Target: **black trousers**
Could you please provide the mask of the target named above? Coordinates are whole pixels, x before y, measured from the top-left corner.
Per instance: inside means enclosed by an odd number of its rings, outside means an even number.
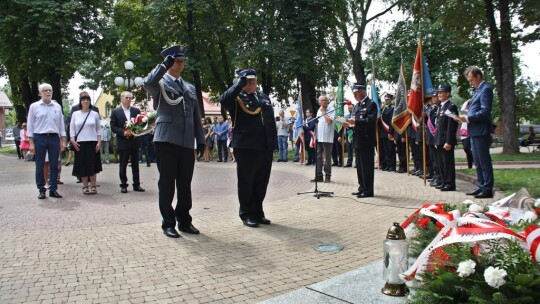
[[[189,213],[192,206],[192,201],[191,184],[194,168],[195,158],[193,150],[166,142],[155,142],[156,161],[159,174],[158,186],[159,194],[159,207],[163,219],[162,224],[162,228],[170,228],[175,227],[176,221],[183,226],[187,226],[191,223],[192,219]],[[171,207],[175,193],[175,187],[177,190],[177,201],[176,208]]]
[[[19,159],[23,159],[24,157],[21,151],[20,146],[20,140],[16,140],[14,141],[16,148],[17,154]]]
[[[122,188],[128,188],[128,180],[126,172],[127,166],[129,161],[131,161],[131,165],[133,180],[133,186],[136,187],[140,185],[139,172],[139,165],[138,161],[139,157],[139,148],[134,145],[128,149],[118,149],[119,161],[120,161],[119,166],[119,175],[121,183],[120,186]]]
[[[388,166],[385,155],[386,155],[386,145],[384,145],[384,138],[379,138],[379,153],[378,157],[379,165],[379,169],[386,169]]]
[[[427,147],[429,152],[431,163],[432,171],[434,175],[434,177],[438,180],[440,180],[441,175],[439,167],[439,158],[437,153],[438,149],[436,149],[434,145],[430,145]]]
[[[386,138],[387,139],[382,139],[383,145],[385,145],[385,162],[387,166],[391,171],[395,171],[396,167],[396,146],[393,140]]]
[[[356,148],[356,164],[357,176],[359,187],[359,191],[362,191],[368,194],[374,194],[374,160],[375,152],[374,148],[368,148],[360,149]]]
[[[401,141],[399,138],[397,141],[396,139],[396,147],[399,160],[399,169],[403,171],[404,170],[408,170],[407,165],[407,158],[408,156],[406,154],[406,143]]]
[[[265,197],[270,177],[273,155],[272,151],[264,151],[248,149],[243,149],[235,148],[234,151],[237,165],[238,195],[240,206],[239,211],[239,215],[242,220],[251,219],[258,219],[265,216],[262,205]]]
[[[227,144],[227,140],[225,139],[223,140],[219,139],[217,140],[218,156],[218,160],[221,161],[227,162],[228,158],[228,151]]]
[[[444,186],[455,187],[455,166],[454,147],[448,151],[444,150],[442,146],[438,146],[437,149],[439,157],[439,162],[440,167],[439,167],[441,175],[441,181]]]
[[[348,156],[347,161],[347,165],[352,165],[354,154],[353,156],[354,152],[353,143],[348,141],[345,142],[345,147],[347,151]]]

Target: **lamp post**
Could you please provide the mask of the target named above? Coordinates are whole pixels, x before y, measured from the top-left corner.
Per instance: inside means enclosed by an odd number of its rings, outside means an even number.
[[[133,85],[138,86],[142,86],[144,82],[143,78],[139,77],[135,77],[135,78],[132,83],[131,77],[131,73],[134,67],[134,63],[131,61],[127,61],[123,64],[126,70],[126,79],[125,79],[121,77],[116,77],[114,81],[117,86],[126,86],[127,90],[130,91],[130,90]]]

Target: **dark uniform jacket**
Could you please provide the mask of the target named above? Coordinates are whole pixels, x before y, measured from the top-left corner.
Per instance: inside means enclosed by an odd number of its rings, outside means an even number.
[[[455,120],[445,115],[446,109],[458,116],[458,111],[457,106],[453,104],[449,99],[443,106],[441,102],[441,107],[438,114],[437,121],[437,133],[435,141],[435,145],[442,146],[446,143],[450,144],[454,147],[457,143],[456,132],[457,132],[458,124]]]
[[[376,144],[376,132],[377,108],[374,102],[372,102],[367,96],[364,100],[359,102],[354,106],[352,115],[353,115],[355,119],[354,134],[354,138],[353,143],[355,148],[360,149],[366,149],[373,148]]]
[[[194,86],[182,79],[176,81],[172,77],[164,77],[166,70],[165,66],[160,64],[149,73],[145,80],[144,86],[145,90],[151,94],[153,99],[154,107],[157,111],[156,127],[154,131],[154,142],[168,142],[186,148],[193,149],[195,146],[195,138],[198,144],[205,144],[201,121],[201,113],[197,99]],[[167,98],[173,100],[178,99],[181,95],[184,99],[177,104],[171,104],[165,100]]]
[[[231,147],[235,149],[269,150],[272,151],[277,148],[277,130],[274,115],[273,107],[268,96],[263,93],[258,91],[252,94],[246,94],[238,84],[235,84],[220,96],[220,104],[227,109],[231,116],[233,128],[233,135],[231,141]]]
[[[392,124],[392,120],[394,109],[394,107],[392,106],[385,106],[382,111],[382,119],[387,126],[389,130],[387,131],[385,130],[386,138],[387,136],[388,135],[394,135],[394,128]]]

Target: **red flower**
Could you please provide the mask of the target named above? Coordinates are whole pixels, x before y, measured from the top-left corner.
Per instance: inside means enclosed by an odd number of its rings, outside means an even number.
[[[430,221],[431,220],[427,217],[423,217],[422,219],[418,220],[417,225],[418,223],[418,226],[425,229]]]
[[[540,216],[540,208],[536,208],[535,210],[534,208],[534,212],[538,215]]]

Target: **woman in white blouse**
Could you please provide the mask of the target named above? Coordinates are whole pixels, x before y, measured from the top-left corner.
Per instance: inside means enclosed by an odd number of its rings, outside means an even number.
[[[73,112],[70,124],[70,130],[71,142],[75,150],[75,158],[73,170],[73,175],[81,177],[83,185],[82,190],[83,194],[97,194],[96,181],[96,174],[102,171],[102,167],[100,157],[101,131],[100,122],[100,118],[98,113],[90,109],[91,101],[89,96],[84,95],[80,97],[79,105],[81,110]]]

